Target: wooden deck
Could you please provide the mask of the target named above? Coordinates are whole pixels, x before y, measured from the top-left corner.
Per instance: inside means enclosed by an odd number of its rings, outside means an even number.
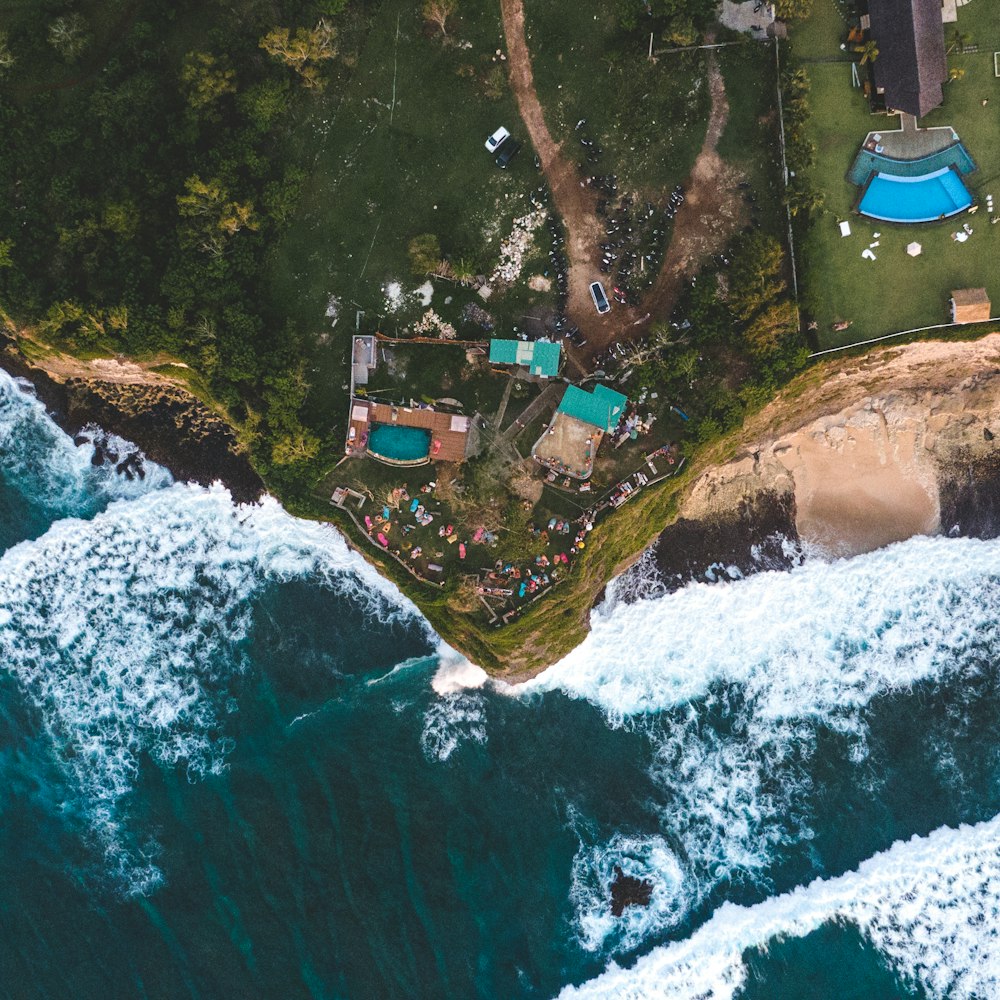
[[[431,459],[436,462],[460,462],[465,461],[470,418],[429,409],[412,408],[359,400],[353,400],[352,405],[348,443],[349,453],[357,455],[364,454],[365,449],[360,446],[360,441],[367,441],[371,423],[394,424],[425,429],[430,431],[432,439]],[[435,448],[434,442],[440,442],[440,446]],[[350,435],[353,430],[353,440]]]

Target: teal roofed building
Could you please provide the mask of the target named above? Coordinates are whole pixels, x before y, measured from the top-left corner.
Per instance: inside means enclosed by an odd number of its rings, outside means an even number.
[[[489,360],[491,364],[518,366],[527,368],[531,374],[543,377],[553,377],[558,374],[561,354],[561,345],[543,340],[533,341],[525,341],[510,339],[491,339],[490,344]]]
[[[591,393],[572,385],[568,387],[559,406],[558,411],[597,428],[606,433],[612,432],[623,416],[628,402],[626,396],[601,384],[596,384]]]

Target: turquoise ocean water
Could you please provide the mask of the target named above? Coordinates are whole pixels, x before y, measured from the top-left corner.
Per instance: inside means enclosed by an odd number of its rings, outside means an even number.
[[[586,643],[524,688],[468,687],[477,674],[441,644],[412,606],[350,551],[333,529],[295,521],[272,502],[235,508],[225,491],[178,484],[148,462],[141,480],[92,463],[92,437],[70,441],[16,384],[0,375],[0,996],[16,998],[517,998],[565,996],[817,998],[988,997],[1000,995],[996,917],[1000,903],[1000,544],[967,539],[918,539],[848,562],[809,561],[795,570],[617,604],[613,586]],[[613,919],[607,898],[615,864],[653,883],[651,905]]]

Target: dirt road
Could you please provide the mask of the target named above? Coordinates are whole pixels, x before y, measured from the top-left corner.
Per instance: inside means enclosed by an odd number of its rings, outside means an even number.
[[[589,283],[599,278],[599,244],[604,228],[596,213],[596,198],[548,130],[534,84],[530,54],[526,42],[523,0],[501,0],[510,80],[521,115],[539,159],[567,234],[566,250],[569,265],[567,315],[585,334],[589,342],[583,352],[571,351],[585,367],[590,357],[615,340],[629,339],[642,333],[654,321],[668,318],[686,281],[692,277],[706,258],[723,248],[744,223],[745,211],[737,186],[742,175],[723,161],[716,150],[730,112],[714,50],[707,56],[711,107],[706,136],[685,189],[687,198],[676,215],[673,233],[660,274],[636,309],[617,305],[605,316],[597,315],[589,294]]]

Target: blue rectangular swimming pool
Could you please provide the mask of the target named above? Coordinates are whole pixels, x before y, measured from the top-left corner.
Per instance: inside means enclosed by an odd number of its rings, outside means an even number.
[[[860,213],[874,219],[889,222],[910,223],[929,222],[954,215],[971,207],[973,200],[957,172],[949,167],[918,177],[904,177],[878,173],[871,180],[859,206]]]

